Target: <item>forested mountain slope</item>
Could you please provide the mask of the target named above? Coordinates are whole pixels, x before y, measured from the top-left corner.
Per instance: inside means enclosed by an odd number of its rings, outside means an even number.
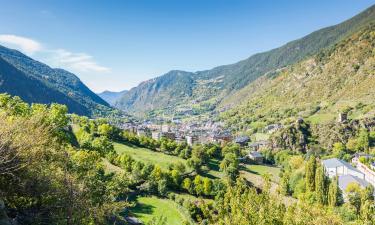
[[[17,51],[0,46],[1,81],[0,86],[0,91],[9,93],[13,95],[18,95],[30,103],[51,103],[55,102],[67,105],[72,112],[83,115],[99,115],[111,110],[108,104],[102,99],[94,93],[80,81],[78,77],[71,73],[62,69],[54,69],[27,56]]]
[[[375,37],[375,25],[370,25],[363,30],[340,42],[331,48],[320,52],[314,56],[281,70],[277,73],[260,78],[245,88],[243,92],[234,97],[247,99],[243,104],[223,114],[222,118],[236,128],[250,128],[255,121],[269,123],[279,122],[288,118],[304,117],[318,123],[334,120],[339,111],[349,111],[349,117],[361,117],[371,115],[375,113]]]
[[[283,46],[266,52],[257,54],[252,56],[247,59],[234,64],[217,67],[211,70],[194,72],[172,71],[164,75],[142,83],[125,94],[115,105],[119,108],[137,114],[141,114],[153,110],[158,113],[162,113],[178,115],[181,112],[192,111],[193,115],[211,111],[221,102],[252,82],[265,74],[273,73],[277,70],[286,66],[290,65],[315,54],[323,49],[331,46],[375,20],[375,5],[354,17],[342,23],[316,31],[300,39],[290,42]]]
[[[111,105],[113,105],[121,96],[127,92],[127,90],[123,90],[125,91],[116,92],[108,91],[104,91],[100,93],[98,93],[98,96],[102,98],[104,100]]]

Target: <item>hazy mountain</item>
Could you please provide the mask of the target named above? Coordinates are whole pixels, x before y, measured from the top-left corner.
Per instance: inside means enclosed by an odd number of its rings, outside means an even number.
[[[108,103],[111,105],[114,105],[117,100],[128,91],[126,90],[125,90],[118,92],[113,92],[107,90],[97,94],[99,96],[103,99]]]
[[[288,43],[278,48],[262,53],[256,54],[244,60],[234,64],[216,67],[210,70],[194,72],[172,71],[159,77],[144,82],[123,95],[114,105],[119,108],[134,114],[143,115],[147,112],[152,112],[155,114],[178,115],[187,112],[194,114],[200,114],[211,111],[216,108],[219,104],[229,98],[234,94],[261,76],[272,73],[283,67],[296,63],[306,58],[315,54],[324,49],[332,46],[370,23],[375,21],[375,6],[373,6],[354,17],[344,22],[337,25],[318,30],[300,39]],[[230,107],[237,104],[243,99],[236,99],[236,101],[231,101]]]
[[[0,71],[1,75],[0,88],[0,92],[6,92],[10,94],[19,96],[29,103],[57,103],[66,104],[71,112],[83,115],[99,115],[112,110],[106,102],[85,86],[76,75],[62,69],[54,69],[25,55],[18,51],[9,49],[0,45]]]

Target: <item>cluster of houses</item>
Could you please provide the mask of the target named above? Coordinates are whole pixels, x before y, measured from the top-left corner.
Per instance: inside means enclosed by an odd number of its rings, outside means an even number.
[[[321,161],[325,169],[326,175],[331,178],[338,177],[338,185],[341,190],[343,194],[345,200],[345,192],[349,184],[354,183],[358,184],[361,188],[365,188],[370,185],[375,186],[375,164],[368,166],[360,162],[360,157],[368,158],[372,158],[373,156],[366,154],[358,153],[353,156],[352,162],[353,166],[349,163],[343,160],[336,158],[329,159]],[[375,191],[374,194],[375,197]]]
[[[179,143],[185,142],[189,145],[192,146],[196,144],[213,143],[211,142],[223,144],[227,142],[231,142],[233,139],[231,133],[223,128],[223,124],[219,122],[208,121],[202,122],[191,122],[183,123],[179,121],[175,120],[167,124],[157,124],[150,121],[146,121],[142,123],[128,123],[122,124],[120,128],[134,133],[140,136],[147,136],[152,138],[155,140],[159,140],[162,138],[167,138],[175,141]]]

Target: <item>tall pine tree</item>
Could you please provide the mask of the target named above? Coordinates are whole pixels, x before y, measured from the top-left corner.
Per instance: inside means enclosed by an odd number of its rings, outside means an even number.
[[[336,177],[331,181],[331,182],[329,186],[328,197],[328,205],[332,207],[334,207],[338,205],[339,203],[339,196],[338,181]]]
[[[326,204],[327,195],[326,192],[326,180],[323,166],[319,165],[318,167],[317,165],[315,176],[315,190],[317,198],[318,203],[322,204],[322,205]]]
[[[307,163],[306,168],[305,176],[306,182],[306,190],[311,192],[315,191],[315,177],[316,165],[316,161],[315,156],[310,156],[310,157]]]

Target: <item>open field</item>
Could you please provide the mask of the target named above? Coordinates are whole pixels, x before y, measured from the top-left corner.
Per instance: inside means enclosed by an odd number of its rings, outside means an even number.
[[[181,210],[179,210],[178,205],[174,202],[170,200],[166,199],[162,199],[155,197],[138,197],[136,206],[129,210],[134,215],[145,223],[147,223],[154,218],[158,218],[162,216],[166,219],[166,224],[171,225],[178,225],[183,224],[183,222],[188,220]]]
[[[266,165],[244,164],[243,167],[245,168],[244,170],[250,173],[258,175],[262,175],[268,173],[271,175],[271,180],[276,183],[280,182],[279,181],[279,178],[280,168],[268,165]]]
[[[183,159],[176,156],[167,155],[163,153],[159,152],[157,152],[144,148],[139,147],[132,145],[127,145],[118,143],[114,143],[114,147],[116,152],[120,154],[123,153],[127,154],[131,156],[136,160],[142,161],[142,162],[146,163],[150,163],[155,165],[159,165],[161,168],[166,169],[168,168],[168,165],[178,162],[180,162],[186,165],[186,160]]]

